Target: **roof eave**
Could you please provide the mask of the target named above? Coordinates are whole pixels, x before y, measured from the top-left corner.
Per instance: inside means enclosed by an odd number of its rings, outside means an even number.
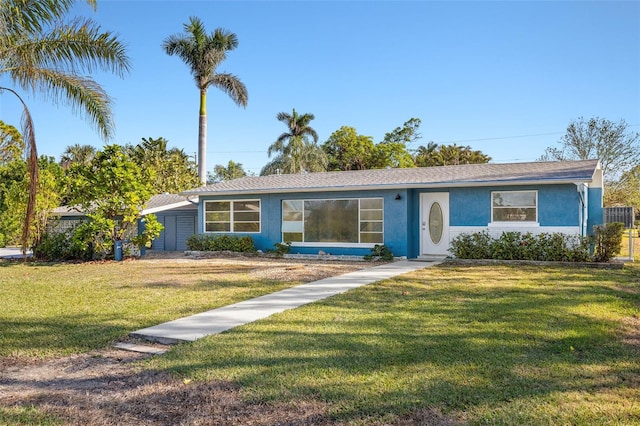
[[[563,184],[590,183],[592,179],[575,177],[577,178],[565,179],[507,180],[485,181],[434,182],[430,183],[385,184],[341,186],[330,187],[326,186],[295,188],[295,187],[283,188],[232,190],[210,191],[189,192],[188,195],[209,196],[224,196],[258,194],[293,193],[343,192],[352,191],[367,191],[384,189],[389,190],[420,189],[430,189],[468,187],[505,186],[519,186],[549,184]]]

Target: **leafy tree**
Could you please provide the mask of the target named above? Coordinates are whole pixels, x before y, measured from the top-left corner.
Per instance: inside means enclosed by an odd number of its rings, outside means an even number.
[[[178,193],[197,186],[200,182],[197,174],[195,164],[183,150],[176,148],[172,148],[168,149],[168,141],[161,137],[156,139],[150,138],[142,138],[142,142],[134,146],[128,145],[125,148],[133,160],[142,168],[151,171],[154,177],[152,181],[153,190],[156,194],[168,192],[169,193]]]
[[[265,175],[281,173],[286,174],[326,171],[327,163],[327,158],[321,147],[317,145],[318,135],[309,123],[315,118],[313,114],[307,113],[299,115],[294,108],[292,114],[281,112],[277,114],[277,119],[282,122],[288,127],[288,131],[281,134],[276,141],[268,149],[269,158],[273,153],[279,153],[273,160],[263,167],[260,175]]]
[[[140,247],[159,235],[161,228],[154,215],[145,215],[146,229],[141,236],[131,237],[136,234],[142,210],[153,194],[152,171],[141,169],[127,154],[123,148],[117,145],[107,145],[102,152],[98,152],[88,168],[74,163],[67,171],[71,204],[79,207],[81,211],[85,212],[89,220],[78,227],[76,237],[82,239],[93,247],[94,253],[99,256],[112,252],[116,241],[122,241],[129,238]]]
[[[373,137],[367,136],[357,134],[356,129],[348,126],[343,126],[331,134],[329,138],[322,146],[322,148],[326,154],[328,159],[328,164],[327,169],[332,171],[349,170],[362,170],[370,168],[374,146]]]
[[[206,94],[209,87],[214,86],[226,93],[238,106],[247,107],[248,95],[246,87],[236,76],[226,73],[217,73],[216,69],[226,58],[227,52],[235,49],[238,45],[237,35],[217,27],[209,36],[206,32],[203,22],[198,17],[191,17],[188,24],[184,24],[185,33],[172,35],[165,39],[162,46],[168,55],[177,55],[189,66],[200,94],[198,156],[198,173],[202,183],[206,183],[206,159],[207,129]]]
[[[430,142],[427,147],[421,146],[418,148],[414,156],[415,165],[419,167],[424,167],[450,165],[473,164],[481,164],[488,163],[492,158],[478,150],[474,150],[469,146],[459,146],[455,144],[451,145],[440,145]]]
[[[547,148],[540,160],[547,161],[585,160],[599,158],[605,179],[610,181],[614,180],[632,168],[640,164],[639,133],[629,132],[627,124],[623,119],[616,123],[603,118],[597,117],[586,120],[582,117],[570,123],[565,134],[559,142],[559,148],[551,147]]]
[[[421,138],[421,134],[418,131],[421,121],[419,118],[411,118],[401,126],[386,134],[382,141],[375,146],[372,156],[371,168],[384,168],[388,167],[395,168],[400,168],[415,167],[413,159],[407,148],[407,144],[412,143]]]
[[[75,0],[2,0],[0,6],[0,77],[5,73],[16,88],[42,95],[46,98],[71,104],[74,110],[82,111],[106,139],[111,136],[113,126],[110,98],[100,85],[88,76],[97,68],[122,76],[129,70],[129,61],[123,44],[111,32],[105,32],[92,20],[78,18],[64,21]],[[28,244],[31,223],[35,215],[36,194],[38,186],[38,160],[33,121],[26,104],[15,88],[0,87],[0,93],[7,91],[16,96],[23,105],[23,136],[30,178],[28,196],[22,240],[23,252]],[[95,0],[88,0],[89,5],[96,6]]]
[[[5,164],[21,158],[22,153],[24,150],[24,143],[22,139],[22,135],[20,133],[14,126],[7,124],[0,119],[0,164]]]
[[[604,205],[608,207],[613,206],[630,206],[635,207],[636,211],[640,211],[640,165],[638,165],[621,175],[620,179],[616,181],[610,181],[605,183],[604,198]]]
[[[68,145],[65,150],[62,154],[60,159],[60,163],[63,168],[68,168],[72,164],[76,163],[87,166],[90,164],[97,151],[95,147],[87,144],[83,145],[79,144],[75,144],[73,145]]]
[[[231,160],[230,159],[227,166],[219,165],[214,166],[214,174],[209,174],[207,183],[215,183],[239,178],[247,176],[247,174],[243,167],[242,163],[237,163]]]
[[[19,243],[22,235],[21,227],[25,220],[26,206],[28,201],[29,175],[27,171],[27,165],[24,160],[19,159],[0,167],[0,218],[0,239],[1,245],[8,244],[14,245]],[[52,210],[60,205],[62,190],[62,170],[53,157],[40,156],[39,161],[39,175],[37,193],[36,208],[34,212],[34,219],[30,224],[28,246],[32,247],[38,244],[46,230],[46,226]]]
[[[415,167],[414,161],[405,144],[398,142],[381,142],[376,144],[372,155],[371,168],[408,168]]]
[[[382,143],[397,143],[406,144],[415,142],[423,137],[421,135],[418,131],[422,121],[418,118],[411,118],[400,127],[398,127],[391,132],[385,134],[384,138]]]

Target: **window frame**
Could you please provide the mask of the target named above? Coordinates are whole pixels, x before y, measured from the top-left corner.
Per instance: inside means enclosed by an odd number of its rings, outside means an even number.
[[[262,206],[262,199],[219,199],[217,200],[204,200],[203,209],[203,233],[214,234],[257,234],[261,233],[262,213],[261,214]],[[207,231],[207,223],[227,223],[220,221],[207,221],[207,203],[229,203],[230,207],[228,211],[230,216],[229,221],[230,226],[229,231]],[[234,203],[243,203],[250,202],[257,203],[258,207],[257,214],[258,212],[258,221],[240,221],[235,219],[235,213],[244,213],[251,210],[234,210]],[[237,223],[258,223],[258,231],[239,231],[235,230]]]
[[[291,246],[306,247],[331,247],[372,248],[377,244],[379,245],[384,244],[385,235],[384,230],[384,197],[356,197],[348,198],[316,198],[294,199],[281,199],[281,239],[283,243],[285,242],[284,233],[301,233],[303,241],[291,241]],[[357,201],[358,216],[357,225],[358,242],[324,242],[320,241],[316,242],[304,241],[305,237],[305,202],[322,202],[324,201],[328,202],[337,201]],[[285,226],[285,213],[288,212],[300,212],[302,220],[296,221],[286,221],[292,223],[300,223],[302,228],[301,232],[288,230],[285,232],[285,228],[294,228]],[[378,209],[362,209],[362,200],[379,200],[382,206]],[[362,234],[380,234],[382,238],[382,242],[362,242]],[[363,231],[362,228],[363,223],[380,223],[381,231]],[[381,211],[381,219],[371,219],[362,217],[363,210],[368,212],[373,211]],[[285,203],[297,203],[301,203],[302,210],[288,210],[285,212]]]
[[[491,196],[490,200],[491,208],[491,220],[490,224],[503,226],[506,225],[529,226],[539,226],[539,203],[538,190],[530,189],[525,190],[501,190],[491,191]],[[535,197],[535,205],[524,205],[519,206],[497,207],[494,206],[494,195],[501,193],[533,193]],[[517,208],[528,209],[535,208],[535,220],[515,220],[511,221],[507,220],[495,220],[494,213],[495,209],[505,209],[508,208]]]

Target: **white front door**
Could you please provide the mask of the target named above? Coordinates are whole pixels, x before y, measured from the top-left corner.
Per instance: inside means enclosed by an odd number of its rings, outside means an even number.
[[[420,212],[421,218],[420,222],[421,236],[421,256],[445,256],[450,254],[449,250],[449,193],[421,193],[421,207]]]

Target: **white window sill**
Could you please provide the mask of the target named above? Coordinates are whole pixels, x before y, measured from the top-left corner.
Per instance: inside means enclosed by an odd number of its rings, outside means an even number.
[[[350,243],[322,242],[316,242],[312,243],[308,242],[292,242],[291,245],[293,247],[309,247],[324,248],[328,247],[343,248],[374,248],[375,244],[381,245],[384,243]]]
[[[540,227],[540,224],[537,222],[517,222],[513,221],[515,222],[489,222],[488,227],[511,228],[511,227],[516,228],[530,227],[531,228]]]

